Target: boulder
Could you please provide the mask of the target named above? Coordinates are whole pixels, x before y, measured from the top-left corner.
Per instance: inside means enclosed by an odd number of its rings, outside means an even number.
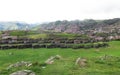
[[[55,55],[57,56],[52,56],[45,61],[46,64],[53,64],[53,63],[55,59],[59,59],[59,60],[63,58],[59,55]]]
[[[56,54],[55,59],[61,59],[63,58],[59,55],[57,55]]]
[[[77,58],[76,63],[75,61],[75,65],[79,65],[81,67],[85,67],[86,65],[87,59],[83,58]]]
[[[30,70],[20,70],[22,71],[18,71],[11,74],[9,75],[35,75],[35,73]]]
[[[52,56],[46,60],[45,63],[48,64],[52,64],[54,62],[54,58],[56,58]]]
[[[32,63],[24,61],[20,61],[22,62],[18,62],[14,64],[12,64],[6,69],[9,69],[15,67],[25,67],[23,66],[28,67],[32,65]]]

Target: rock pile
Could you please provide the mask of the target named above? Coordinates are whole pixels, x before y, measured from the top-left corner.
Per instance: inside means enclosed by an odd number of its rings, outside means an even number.
[[[35,75],[35,73],[30,70],[21,70],[23,71],[18,71],[11,74],[9,75]]]

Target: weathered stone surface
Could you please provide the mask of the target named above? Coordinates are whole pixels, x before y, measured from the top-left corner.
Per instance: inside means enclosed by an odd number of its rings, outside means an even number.
[[[55,59],[61,59],[63,58],[59,55],[57,55],[56,54]]]
[[[52,56],[45,61],[46,64],[53,64],[53,63],[55,59],[59,59],[63,58],[59,55],[55,55],[57,56]]]
[[[75,61],[75,65],[79,65],[81,67],[85,67],[86,65],[87,59],[83,58],[77,58],[76,63]]]
[[[105,55],[107,54],[104,55],[99,57],[100,60],[108,60],[112,59],[113,56],[109,55]]]
[[[35,75],[35,73],[30,70],[21,70],[23,71],[18,71],[11,74],[9,75]]]
[[[28,67],[32,65],[32,63],[23,61],[19,62],[18,62],[14,64],[12,64],[7,68],[9,69],[15,67],[22,67],[23,66]]]
[[[48,64],[52,64],[54,62],[54,58],[56,58],[52,56],[46,60],[45,63]]]

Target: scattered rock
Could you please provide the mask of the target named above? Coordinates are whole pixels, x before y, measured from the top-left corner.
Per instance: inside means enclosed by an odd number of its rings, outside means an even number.
[[[18,71],[11,74],[9,75],[35,75],[35,73],[30,70],[21,70],[23,71]]]
[[[14,64],[12,64],[6,69],[9,69],[15,67],[24,67],[22,66],[28,67],[32,65],[32,63],[23,61],[19,62],[18,62]]]
[[[59,55],[57,55],[56,54],[55,59],[61,59],[63,58]]]
[[[76,66],[79,62],[81,58],[77,58],[76,62],[75,63]]]
[[[55,55],[57,56],[52,56],[44,62],[47,64],[53,64],[53,63],[55,59],[59,59],[63,58],[59,55]]]
[[[114,56],[108,55],[105,54],[105,55],[99,57],[101,61],[102,60],[108,60],[112,58]]]
[[[75,61],[75,65],[79,65],[81,67],[85,67],[86,65],[87,59],[83,58],[77,58],[76,63]]]
[[[54,62],[54,58],[56,58],[52,56],[44,62],[47,64],[52,64]]]
[[[42,69],[43,67],[43,69],[47,67],[43,66]]]

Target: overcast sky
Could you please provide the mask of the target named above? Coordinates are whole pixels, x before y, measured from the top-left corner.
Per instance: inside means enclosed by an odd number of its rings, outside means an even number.
[[[0,21],[24,21],[28,23],[44,22],[60,20],[73,20],[77,19],[81,20],[86,19],[103,19],[116,18],[120,18],[120,0],[0,0]]]

